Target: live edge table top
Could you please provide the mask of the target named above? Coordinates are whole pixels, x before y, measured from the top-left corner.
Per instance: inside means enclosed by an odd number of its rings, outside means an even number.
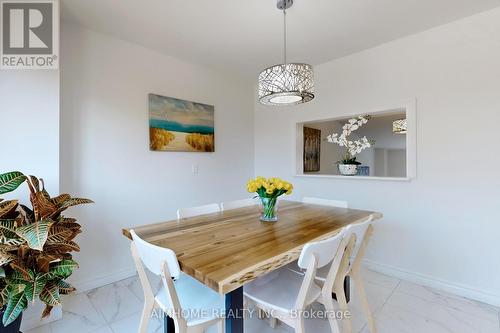
[[[131,228],[143,239],[158,246],[168,248],[176,253],[182,271],[222,294],[230,292],[259,277],[283,266],[297,259],[304,245],[309,242],[323,239],[333,236],[344,226],[359,222],[371,215],[374,220],[381,218],[382,214],[375,212],[315,205],[289,201],[281,201],[278,213],[279,221],[274,223],[259,222],[260,213],[257,206],[242,208],[206,215]],[[124,229],[123,234],[131,239],[129,229]]]

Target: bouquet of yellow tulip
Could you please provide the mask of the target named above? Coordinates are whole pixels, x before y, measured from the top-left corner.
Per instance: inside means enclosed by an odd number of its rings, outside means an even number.
[[[276,212],[277,208],[277,198],[284,194],[291,195],[294,186],[291,183],[275,177],[267,179],[259,176],[254,179],[249,180],[247,184],[247,190],[251,193],[257,193],[261,200],[262,206],[262,213],[261,220],[267,222],[274,222],[278,220]]]

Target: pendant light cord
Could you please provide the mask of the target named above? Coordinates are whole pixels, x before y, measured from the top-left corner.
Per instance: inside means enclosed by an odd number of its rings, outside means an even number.
[[[286,0],[283,6],[284,24],[284,63],[286,67],[287,61],[287,35],[286,22]]]

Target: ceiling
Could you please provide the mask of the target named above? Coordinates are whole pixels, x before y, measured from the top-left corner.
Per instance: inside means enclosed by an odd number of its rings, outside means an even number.
[[[282,49],[283,29],[282,14],[276,7],[276,0],[194,0],[62,0],[63,20],[77,23],[97,31],[103,32],[188,61],[204,65],[234,75],[256,78],[260,70],[271,65],[282,62]],[[500,0],[295,0],[295,4],[287,11],[288,37],[288,61],[305,62],[315,65],[350,54],[405,36],[500,6]]]

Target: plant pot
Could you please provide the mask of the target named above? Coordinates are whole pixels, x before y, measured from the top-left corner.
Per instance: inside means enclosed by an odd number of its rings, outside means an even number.
[[[346,176],[352,176],[357,175],[358,169],[358,165],[354,164],[339,164],[338,167],[340,174]]]
[[[13,322],[6,327],[3,324],[1,320],[0,321],[0,333],[20,333],[20,329],[22,318],[22,313],[21,313],[14,322]],[[3,318],[3,313],[4,313],[3,309],[1,309],[0,314],[0,319]]]
[[[277,211],[278,205],[277,203],[278,199],[277,197],[271,198],[260,197],[261,203],[261,215],[260,220],[264,222],[274,222],[278,221]]]

